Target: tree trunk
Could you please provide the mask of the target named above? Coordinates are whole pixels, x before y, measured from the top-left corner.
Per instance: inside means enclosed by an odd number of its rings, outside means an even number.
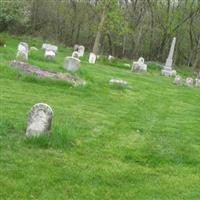
[[[98,54],[100,41],[102,32],[103,24],[104,26],[105,16],[105,9],[102,14],[100,23],[99,24],[95,40],[93,47],[93,52],[96,56]]]
[[[199,35],[198,42],[196,51],[196,55],[193,66],[195,68],[200,68],[200,37]]]

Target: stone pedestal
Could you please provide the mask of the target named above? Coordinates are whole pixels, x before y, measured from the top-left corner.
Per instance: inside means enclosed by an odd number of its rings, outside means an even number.
[[[162,75],[165,76],[172,77],[176,76],[176,70],[174,70],[171,68],[169,68],[165,67],[161,72]]]

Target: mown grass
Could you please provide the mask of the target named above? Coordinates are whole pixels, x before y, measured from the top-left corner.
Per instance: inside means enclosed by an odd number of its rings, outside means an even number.
[[[42,44],[42,40],[29,37],[15,37],[5,34],[1,34],[6,40],[7,48],[0,48],[0,163],[0,199],[40,199],[44,200],[93,199],[140,199],[147,200],[200,199],[200,135],[199,131],[200,121],[200,88],[178,87],[172,84],[172,79],[160,76],[159,70],[152,66],[147,74],[133,74],[129,69],[110,66],[98,61],[95,65],[88,64],[86,55],[82,60],[81,69],[76,75],[87,81],[86,87],[74,88],[62,81],[55,81],[47,79],[41,79],[34,76],[25,75],[9,67],[9,62],[14,59],[18,42],[23,41],[40,48]],[[54,115],[51,136],[28,140],[25,135],[28,114],[33,104],[43,102],[48,104],[54,109]],[[30,54],[28,62],[47,70],[64,72],[63,61],[65,56],[71,55],[72,50],[60,46],[55,61],[44,61],[42,50]],[[128,81],[129,87],[123,91],[109,86],[108,81],[112,78],[120,78]],[[191,72],[178,70],[184,75]]]

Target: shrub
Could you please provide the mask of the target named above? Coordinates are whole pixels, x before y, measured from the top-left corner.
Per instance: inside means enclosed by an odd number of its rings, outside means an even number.
[[[4,39],[2,38],[0,38],[0,47],[4,46],[6,43]]]

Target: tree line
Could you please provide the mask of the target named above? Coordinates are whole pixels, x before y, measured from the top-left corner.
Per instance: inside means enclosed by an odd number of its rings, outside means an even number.
[[[40,36],[45,40],[55,40],[67,46],[73,47],[76,44],[84,45],[88,51],[98,54],[112,55],[120,58],[125,57],[135,59],[142,56],[147,60],[165,62],[171,43],[173,37],[177,38],[175,57],[176,65],[185,66],[196,68],[200,68],[200,0],[8,0],[4,0],[0,2],[0,31],[6,31],[17,34],[29,34],[35,36]]]

